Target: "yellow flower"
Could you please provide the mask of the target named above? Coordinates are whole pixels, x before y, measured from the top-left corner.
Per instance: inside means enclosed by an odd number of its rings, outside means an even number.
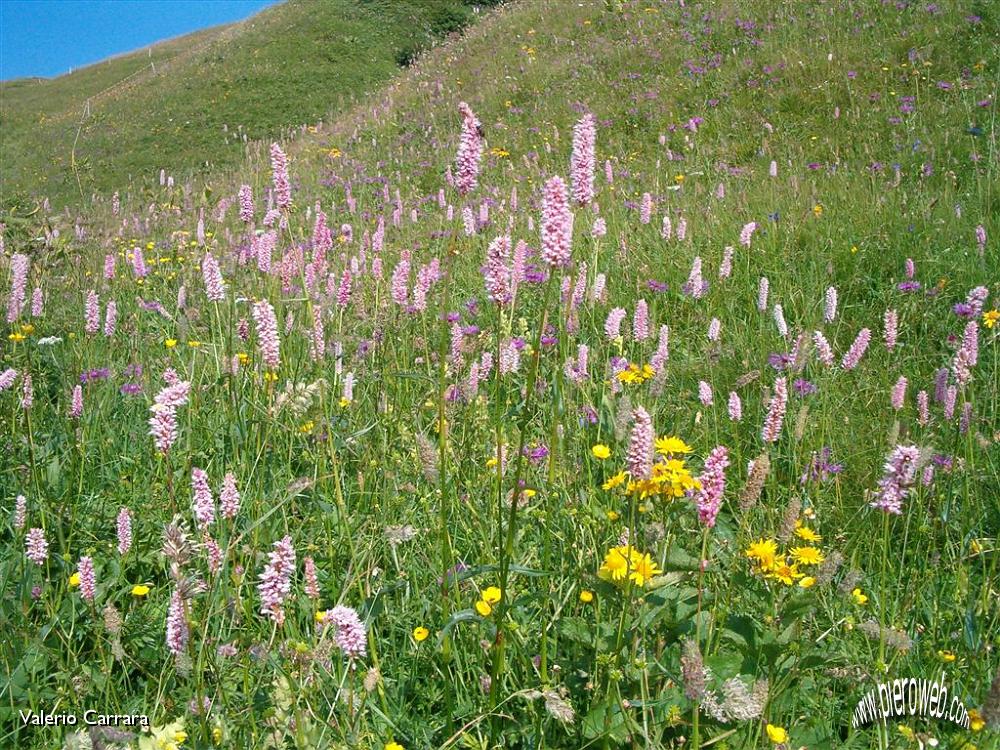
[[[675,436],[669,436],[660,438],[655,441],[655,448],[657,453],[666,456],[676,454],[687,454],[693,450],[683,440]]]
[[[810,528],[802,526],[795,529],[795,535],[807,542],[816,543],[821,542],[822,537]]]
[[[8,335],[8,339],[16,343],[18,343],[25,340],[25,335],[19,332],[15,332]]]
[[[861,592],[860,588],[855,588],[851,593],[855,603],[859,605],[864,605],[868,600],[867,596]]]
[[[131,591],[132,595],[138,597],[143,597],[147,595],[150,591],[150,587],[142,584],[134,585]]]
[[[299,431],[304,434],[311,432],[314,428],[315,424],[313,420],[309,420],[301,425],[299,428]]]
[[[616,511],[612,510],[606,511],[606,516],[610,521],[615,522],[620,518],[620,514]]]
[[[26,335],[30,335],[35,331],[34,325],[30,324],[22,324],[20,327],[21,332]]]
[[[682,184],[685,180],[685,175],[683,174],[677,174],[674,178],[675,183],[679,185]]]
[[[799,580],[798,585],[802,588],[807,588],[812,587],[816,582],[816,578],[809,576],[805,576]]]
[[[1000,318],[1000,310],[994,309],[983,313],[983,323],[986,328],[992,329]]]
[[[171,349],[175,347],[177,343],[177,340],[172,338],[167,338],[164,343],[167,348]]]
[[[623,484],[626,479],[626,473],[622,471],[605,481],[602,486],[602,489],[607,490],[613,489]]]
[[[492,612],[492,608],[490,604],[483,600],[480,600],[475,603],[475,608],[478,613],[483,617],[488,617]]]
[[[384,745],[383,750],[406,750],[403,746],[398,743],[394,741],[390,741]]]
[[[340,408],[346,408],[350,405],[351,401],[345,397],[341,397],[341,398],[338,403]]]
[[[822,205],[817,203],[814,206],[812,210],[814,214],[817,218],[821,216],[823,212],[823,208]]]
[[[749,546],[745,553],[746,557],[757,562],[758,566],[763,570],[767,571],[774,566],[777,553],[777,546],[775,541],[771,539],[766,540],[761,539]]]
[[[949,663],[956,661],[956,656],[953,652],[945,650],[938,650],[937,653],[938,658],[944,662]]]
[[[597,444],[591,447],[591,452],[594,457],[600,460],[604,460],[610,457],[611,452],[608,446],[603,444]]]
[[[980,732],[985,726],[985,721],[981,714],[978,710],[973,708],[968,711],[970,723],[970,730],[973,732]]]
[[[278,377],[277,373],[272,371],[264,372],[263,378],[265,382],[272,382],[277,381]]]
[[[592,592],[588,590],[582,590],[579,595],[579,601],[582,603],[590,603],[594,600],[594,596]]]
[[[481,596],[483,600],[492,605],[498,603],[502,597],[501,589],[495,586],[490,586],[483,591]]]
[[[247,365],[250,360],[250,355],[244,352],[239,352],[237,357],[241,365]]]
[[[631,581],[641,588],[650,580],[662,572],[648,554],[643,554],[631,546],[620,546],[610,549],[598,571],[598,577],[618,585]]]
[[[786,730],[782,727],[770,724],[766,724],[766,730],[768,737],[772,743],[779,744],[788,742],[789,736]]]
[[[73,588],[80,586],[80,576],[79,572],[74,572],[70,577],[68,582],[70,587]]]
[[[412,635],[415,641],[419,643],[426,639],[429,635],[429,631],[427,628],[420,626],[417,627],[412,630]]]
[[[194,340],[188,340],[187,345],[191,348],[196,348],[200,347],[201,343],[200,341]]]
[[[316,623],[321,623],[325,621],[326,613],[325,611],[317,611],[314,615],[314,619]]]
[[[786,585],[791,585],[796,580],[803,577],[803,574],[799,572],[794,564],[788,565],[787,560],[783,560],[774,564],[768,573],[768,577],[781,582]]]
[[[792,548],[790,554],[797,564],[806,565],[816,565],[822,563],[824,559],[822,552],[818,548],[807,546]]]

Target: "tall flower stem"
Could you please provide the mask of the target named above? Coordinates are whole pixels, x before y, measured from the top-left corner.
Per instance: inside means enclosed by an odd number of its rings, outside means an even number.
[[[517,452],[514,458],[516,467],[506,528],[499,531],[505,538],[500,550],[499,585],[502,595],[496,613],[497,631],[493,647],[493,655],[491,668],[490,705],[491,713],[498,703],[500,677],[504,670],[504,651],[505,641],[502,627],[510,598],[508,587],[509,573],[518,518],[517,512],[520,495],[520,488],[525,466],[524,449],[531,417],[541,353],[541,341],[547,321],[548,310],[555,287],[556,274],[550,271],[545,290],[541,318],[536,335],[526,387],[526,392],[520,420]],[[494,715],[491,719],[491,747],[495,746],[500,726],[499,717]]]

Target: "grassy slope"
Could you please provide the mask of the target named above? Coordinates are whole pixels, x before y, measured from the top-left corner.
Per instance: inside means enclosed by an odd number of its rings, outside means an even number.
[[[460,0],[333,0],[322,2],[291,1],[266,10],[247,21],[194,33],[132,54],[121,56],[54,79],[24,79],[0,84],[0,125],[5,133],[0,143],[4,200],[10,202],[20,193],[49,196],[56,206],[80,202],[80,193],[120,191],[154,181],[161,167],[181,179],[193,173],[205,174],[238,164],[244,156],[242,134],[254,139],[274,137],[305,122],[312,123],[381,85],[398,70],[396,54],[414,45],[426,45],[450,28],[451,19],[472,17]],[[71,168],[74,140],[82,121],[75,157],[81,186]],[[83,118],[86,99],[92,98],[89,117]]]
[[[483,298],[480,267],[488,240],[505,225],[511,186],[519,189],[511,236],[537,245],[537,188],[548,175],[567,172],[570,129],[583,109],[599,117],[598,162],[612,161],[614,185],[599,177],[598,201],[610,231],[602,242],[589,238],[592,213],[577,212],[574,257],[608,276],[609,301],[580,308],[580,329],[541,361],[547,393],[528,429],[528,439],[547,443],[555,458],[527,475],[539,492],[515,542],[516,564],[553,574],[515,577],[503,696],[540,685],[533,658],[546,632],[551,682],[567,688],[579,720],[566,728],[514,697],[510,743],[537,746],[541,726],[551,747],[582,747],[607,730],[616,743],[629,731],[639,746],[664,747],[690,733],[691,706],[679,688],[679,640],[691,636],[693,575],[643,604],[624,604],[592,574],[619,533],[630,505],[598,486],[623,464],[628,434],[614,434],[623,399],[610,395],[604,366],[613,354],[648,362],[654,343],[603,341],[607,310],[647,298],[654,323],[671,325],[671,359],[662,396],[641,385],[627,392],[653,414],[658,434],[679,433],[703,456],[716,443],[731,447],[730,492],[711,541],[706,598],[721,624],[706,651],[716,672],[771,679],[767,720],[790,728],[793,747],[871,747],[872,731],[845,737],[852,705],[878,675],[879,646],[853,625],[874,617],[914,638],[909,653],[888,652],[891,677],[939,675],[942,649],[958,655],[950,675],[972,707],[983,699],[996,666],[997,495],[997,338],[982,328],[980,361],[967,397],[977,418],[967,436],[934,405],[930,426],[918,427],[913,398],[950,359],[964,323],[950,311],[978,283],[998,292],[995,105],[997,65],[997,24],[982,4],[959,3],[944,13],[865,2],[783,5],[756,0],[711,4],[629,3],[623,17],[601,13],[602,4],[537,1],[511,7],[427,59],[388,91],[291,145],[295,208],[282,248],[311,234],[305,211],[321,200],[333,226],[349,221],[358,239],[394,207],[382,202],[381,179],[403,193],[404,223],[387,231],[386,273],[407,247],[418,264],[445,253],[447,230],[459,250],[448,308],[488,333],[470,338],[465,366],[490,347],[497,316]],[[358,278],[350,309],[327,317],[327,334],[345,341],[347,367],[358,374],[354,406],[338,410],[329,399],[302,415],[260,419],[268,398],[254,361],[229,390],[217,382],[215,352],[230,345],[211,304],[174,231],[194,231],[200,193],[186,207],[181,187],[153,194],[161,213],[134,242],[153,241],[166,261],[138,288],[125,272],[100,293],[117,299],[130,335],[121,347],[70,341],[38,365],[35,425],[49,502],[84,502],[96,520],[62,519],[58,548],[75,558],[89,545],[106,545],[120,503],[139,509],[143,553],[120,575],[113,553],[98,549],[109,591],[145,579],[157,584],[148,601],[131,607],[124,642],[143,667],[105,689],[116,707],[152,706],[162,670],[170,701],[156,720],[174,717],[188,698],[212,692],[229,731],[257,738],[275,677],[292,668],[300,714],[328,715],[334,692],[329,678],[311,682],[276,648],[262,663],[243,654],[272,636],[256,614],[250,574],[241,585],[242,619],[229,621],[225,596],[197,598],[194,617],[210,636],[239,646],[242,655],[206,678],[176,676],[158,637],[171,587],[155,555],[167,509],[163,462],[148,455],[147,401],[88,386],[86,428],[107,440],[91,444],[85,479],[64,414],[77,371],[142,361],[150,397],[166,365],[190,372],[198,385],[176,454],[174,485],[187,488],[191,465],[238,472],[245,496],[244,541],[260,553],[287,531],[321,568],[324,605],[367,602],[384,684],[353,717],[337,702],[334,735],[350,746],[379,747],[392,736],[409,748],[442,746],[449,705],[472,746],[481,746],[487,700],[479,685],[490,666],[479,640],[493,638],[490,621],[462,619],[477,596],[469,581],[451,599],[440,596],[439,508],[450,503],[449,540],[481,588],[496,583],[497,527],[487,464],[498,424],[508,445],[517,442],[519,386],[484,384],[488,401],[449,405],[449,468],[443,494],[421,471],[416,435],[434,440],[439,392],[434,368],[440,289],[426,315],[409,315],[386,303],[386,284]],[[873,342],[858,371],[826,370],[811,359],[800,374],[820,388],[809,398],[793,397],[762,501],[745,514],[736,507],[747,460],[765,450],[758,435],[775,374],[766,358],[792,346],[755,307],[757,279],[765,274],[794,332],[823,329],[840,357],[863,325],[873,329]],[[829,585],[802,594],[749,574],[741,551],[751,539],[776,535],[793,497],[813,512],[825,554],[841,553],[870,601],[861,607]],[[241,231],[230,210],[226,225],[207,224],[233,295],[268,297],[296,326],[282,341],[281,385],[336,376],[308,359],[308,312],[300,295],[231,262]],[[471,239],[434,202],[455,150],[460,98],[478,111],[491,147],[473,204],[491,203],[493,225]],[[965,463],[912,497],[884,545],[882,521],[863,502],[897,436]],[[34,336],[80,332],[81,291],[95,285],[104,253],[119,224],[98,204],[87,219],[91,238],[77,244],[64,229],[60,251],[83,253],[72,271],[51,259],[53,273],[67,273],[70,306],[55,300]],[[82,662],[95,665],[101,657],[50,636],[43,666],[20,654],[19,679],[48,701]],[[639,524],[666,523],[674,551],[697,557],[702,536],[691,511],[656,507]],[[508,331],[533,340],[543,295],[526,287]],[[834,481],[800,485],[809,458],[827,445],[845,469]],[[592,381],[577,390],[557,376],[580,342],[591,345]],[[300,595],[284,635],[311,644],[311,603]],[[679,294],[696,255],[712,288],[701,303]],[[731,748],[768,746],[761,724],[751,721],[726,740]],[[901,346],[890,354],[881,343],[882,314],[899,310]],[[664,242],[658,231],[664,213],[687,219],[689,240]],[[622,610],[627,614],[629,655],[615,671],[610,653]],[[57,586],[47,603],[70,628],[76,597]],[[252,184],[259,199],[270,177],[258,156],[236,179]],[[390,549],[383,528],[407,523],[419,531],[416,541]],[[888,392],[901,373],[912,383],[904,412],[889,409]],[[897,291],[908,256],[929,296]],[[840,290],[840,313],[833,324],[823,323],[823,291],[832,284]],[[733,277],[720,283],[715,272],[726,244],[738,246]],[[724,396],[733,388],[743,396],[744,423],[727,421]],[[176,318],[171,322],[135,306],[135,295],[162,301]],[[646,190],[656,198],[652,225],[640,225],[635,205]],[[43,615],[11,616],[33,644]],[[630,711],[628,729],[617,705],[644,697],[644,687],[658,700]],[[13,468],[2,476],[5,499],[29,481]],[[991,239],[985,261],[977,253],[973,229],[982,223]],[[593,442],[609,443],[614,457],[604,464],[589,457]],[[751,251],[738,247],[740,227],[758,221]],[[715,406],[698,404],[697,381],[712,384]],[[234,192],[231,176],[213,175],[214,196]],[[705,340],[710,318],[722,320],[721,346]],[[598,589],[597,607],[577,603],[580,588]],[[190,309],[182,314],[174,303],[180,283],[187,286]],[[238,549],[239,561],[259,573],[262,557]],[[26,366],[24,350],[5,344],[11,366]],[[587,405],[599,411],[599,428],[577,418]],[[409,634],[418,624],[434,634],[418,647]],[[450,622],[451,660],[436,644]],[[662,557],[667,545],[643,533],[641,540]],[[149,199],[125,200],[126,212],[142,212]],[[728,731],[705,719],[702,739]],[[347,181],[360,208],[345,212]],[[360,355],[361,342],[380,341],[371,355]],[[695,133],[682,128],[693,117],[705,118]],[[939,736],[950,731],[944,722],[925,726]],[[651,291],[649,279],[669,284],[665,293]],[[337,450],[318,437],[329,426]],[[87,500],[76,498],[77,467]],[[761,379],[736,386],[753,369]]]

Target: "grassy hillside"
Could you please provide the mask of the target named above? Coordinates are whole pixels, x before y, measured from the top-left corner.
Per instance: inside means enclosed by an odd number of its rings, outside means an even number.
[[[68,202],[78,204],[93,192],[123,191],[156,182],[161,168],[180,180],[240,164],[244,154],[244,139],[271,138],[307,122],[312,124],[386,82],[417,50],[429,46],[473,19],[472,8],[460,0],[290,0],[244,21],[194,33],[52,79],[25,79],[0,83],[0,160],[4,203],[47,195],[59,209]]]
[[[1000,409],[997,148],[998,19],[989,3],[910,4],[863,0],[800,3],[523,0],[506,6],[425,57],[362,103],[284,143],[288,162],[258,143],[236,169],[89,202],[84,212],[35,216],[5,232],[0,414],[12,428],[1,444],[0,621],[4,627],[0,746],[119,741],[135,747],[456,748],[921,748],[997,748],[1000,723]],[[856,704],[883,680],[941,678],[965,713],[851,726]],[[154,737],[19,724],[18,710],[148,713]],[[560,208],[558,176],[576,188],[593,173],[594,197]],[[597,129],[592,163],[574,133],[590,114]]]

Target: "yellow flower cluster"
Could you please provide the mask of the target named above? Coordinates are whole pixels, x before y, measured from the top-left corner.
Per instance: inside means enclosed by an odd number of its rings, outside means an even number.
[[[617,379],[621,382],[628,384],[640,384],[650,379],[655,375],[655,371],[648,363],[641,366],[635,363],[630,363],[627,368],[617,374]]]
[[[634,480],[624,471],[612,476],[601,487],[608,491],[624,484],[626,495],[637,495],[641,498],[653,496],[661,496],[669,499],[678,498],[693,490],[700,489],[700,483],[690,472],[683,459],[678,456],[690,453],[692,449],[680,438],[673,436],[657,438],[655,445],[656,452],[664,458],[654,463],[650,478],[643,480]]]
[[[598,571],[598,577],[620,586],[625,584],[629,581],[642,588],[653,578],[663,572],[651,558],[648,553],[643,553],[630,545],[613,547],[607,553]]]
[[[760,539],[748,547],[744,554],[754,565],[755,570],[769,579],[778,581],[785,585],[790,586],[796,583],[802,588],[808,588],[815,584],[815,578],[800,571],[799,566],[805,567],[819,565],[825,559],[820,549],[807,545],[794,547],[783,553],[779,553],[776,541],[772,539]],[[822,538],[808,527],[799,526],[796,530],[796,535],[807,541],[818,541]]]
[[[502,598],[502,593],[501,589],[495,586],[490,586],[483,590],[481,594],[481,598],[475,603],[475,608],[478,614],[483,617],[487,617],[492,614],[494,606],[500,602]]]

